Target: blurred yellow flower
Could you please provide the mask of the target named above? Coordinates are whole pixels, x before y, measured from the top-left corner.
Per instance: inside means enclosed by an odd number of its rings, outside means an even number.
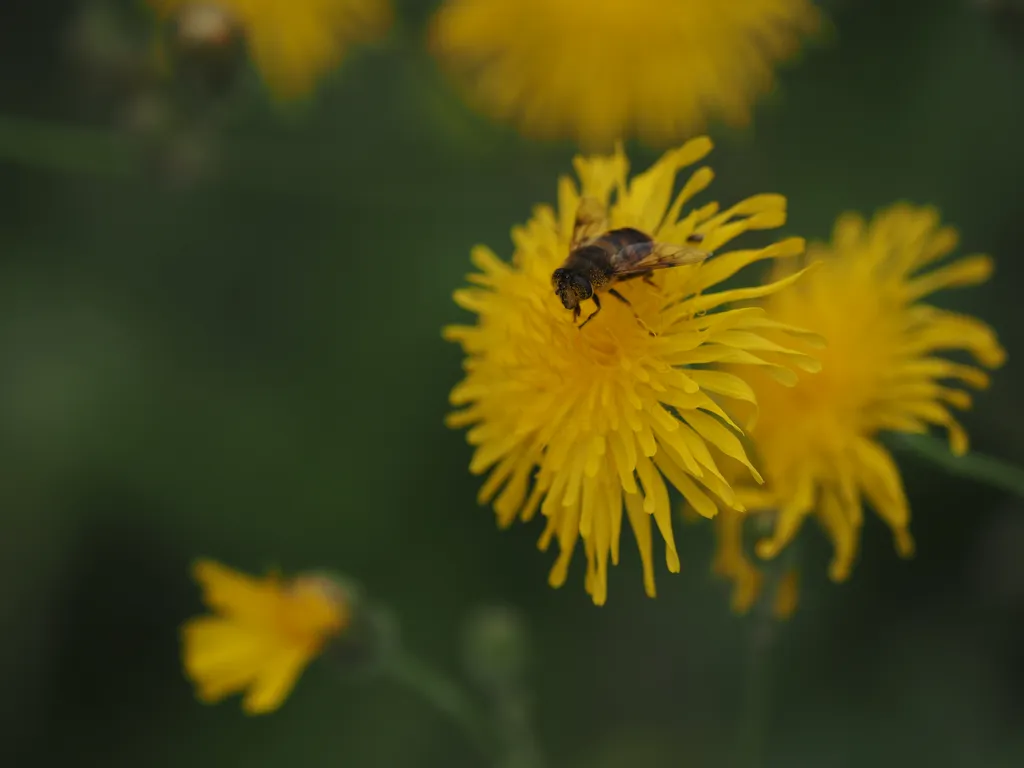
[[[497,0],[445,0],[430,27],[430,49],[476,107],[495,118],[512,121],[527,135],[543,138],[572,137],[589,149],[607,150],[615,140],[634,135],[661,147],[702,130],[710,118],[734,125],[747,124],[754,99],[773,88],[775,64],[795,56],[803,37],[820,27],[820,15],[812,0]]]
[[[556,537],[561,551],[548,579],[554,587],[564,583],[577,538],[583,539],[588,565],[585,587],[597,605],[606,601],[608,562],[618,563],[623,504],[640,548],[647,595],[654,596],[651,517],[665,540],[668,570],[679,571],[666,479],[707,516],[715,514],[716,502],[739,506],[711,456],[709,444],[744,464],[755,479],[730,418],[708,393],[746,401],[753,395],[741,376],[695,366],[729,361],[747,368],[762,367],[785,382],[796,377],[782,362],[768,363],[760,354],[768,350],[794,364],[814,370],[814,359],[768,342],[761,332],[775,327],[758,308],[722,309],[723,305],[774,293],[797,279],[797,272],[771,285],[709,293],[705,291],[754,261],[798,255],[805,243],[796,237],[765,247],[721,253],[704,262],[655,272],[651,284],[636,280],[616,285],[656,337],[639,326],[628,306],[607,298],[600,313],[581,330],[552,290],[552,273],[566,257],[581,195],[609,204],[611,227],[636,227],[664,243],[682,244],[695,232],[703,235],[703,247],[714,251],[747,230],[777,228],[785,222],[786,202],[780,194],[755,195],[720,213],[716,202],[683,213],[683,206],[709,185],[714,175],[708,166],[695,170],[673,201],[677,173],[711,151],[711,140],[702,137],[668,153],[648,170],[628,180],[628,164],[620,146],[613,155],[575,158],[580,188],[568,177],[560,178],[557,207],[538,206],[528,224],[512,229],[514,252],[509,264],[485,247],[475,247],[470,258],[479,271],[467,278],[474,285],[454,292],[456,303],[479,316],[475,325],[446,327],[444,336],[463,345],[466,377],[451,393],[450,427],[472,426],[466,438],[476,449],[469,468],[475,474],[490,473],[479,494],[480,503],[492,503],[501,527],[532,518],[538,507],[548,523],[539,543],[543,550]]]
[[[258,578],[239,573],[215,562],[204,560],[194,565],[194,576],[203,589],[205,602],[216,614],[192,618],[182,626],[183,662],[186,673],[195,685],[198,697],[209,704],[235,693],[244,691],[243,708],[248,714],[260,714],[276,710],[289,694],[305,666],[322,651],[327,641],[345,628],[349,620],[349,607],[338,587],[326,577],[304,575],[285,581],[274,575]]]
[[[935,267],[958,244],[955,230],[941,226],[935,209],[899,204],[877,213],[869,224],[858,214],[846,213],[837,220],[831,244],[811,245],[806,258],[819,266],[793,289],[770,297],[762,303],[772,318],[816,331],[827,341],[827,348],[816,351],[823,369],[813,376],[802,376],[795,387],[784,388],[757,372],[748,377],[760,408],[759,421],[748,434],[766,482],[762,488],[737,487],[737,496],[768,531],[754,546],[758,557],[773,558],[795,537],[805,517],[814,514],[835,546],[829,575],[836,581],[847,579],[858,547],[864,500],[893,529],[897,551],[908,557],[914,547],[908,528],[910,514],[899,470],[878,436],[885,431],[921,433],[936,425],[947,430],[951,449],[958,456],[968,450],[967,436],[949,410],[969,408],[972,400],[962,387],[986,388],[989,377],[979,368],[947,360],[940,352],[967,352],[982,366],[995,369],[1006,357],[991,328],[974,318],[936,308],[921,300],[939,289],[984,283],[994,267],[989,256],[973,255]],[[715,569],[735,581],[734,608],[743,611],[755,600],[761,579],[757,567],[744,555],[742,517],[724,507],[717,524],[720,545]],[[771,280],[784,276],[784,270],[777,270]]]
[[[166,19],[184,11],[221,10],[231,15],[243,30],[250,54],[268,86],[278,98],[287,99],[305,96],[312,91],[318,79],[339,64],[348,45],[371,42],[385,35],[393,20],[393,11],[389,0],[148,0],[161,16]],[[196,16],[200,21],[213,15]]]

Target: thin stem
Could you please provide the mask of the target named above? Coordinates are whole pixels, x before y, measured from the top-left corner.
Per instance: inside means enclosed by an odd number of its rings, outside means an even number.
[[[996,458],[972,452],[958,458],[950,452],[945,442],[926,435],[899,434],[893,437],[898,447],[903,447],[940,466],[951,474],[969,478],[1024,498],[1024,470],[1018,467]]]
[[[779,590],[788,573],[798,566],[801,556],[801,540],[797,539],[786,547],[779,556],[763,564],[762,569],[764,574],[759,597],[746,620],[747,636],[745,682],[737,742],[737,768],[761,768],[765,763],[766,745],[772,700],[773,678],[773,653],[783,625],[776,613],[776,602]],[[769,534],[774,524],[774,515],[760,514],[755,517],[750,528],[755,540]]]
[[[407,653],[399,652],[387,660],[384,670],[393,680],[416,692],[429,703],[449,717],[470,739],[482,754],[493,760],[494,750],[491,736],[485,723],[480,717],[478,709],[463,689],[442,673]]]
[[[496,696],[496,719],[504,751],[504,760],[503,765],[518,768],[542,768],[547,764],[532,725],[528,700],[525,690],[515,690]]]
[[[774,646],[778,629],[768,607],[764,607],[748,618],[748,629],[745,682],[738,740],[737,768],[758,768],[763,765],[771,692],[771,652]],[[765,584],[766,592],[771,593],[772,585]]]

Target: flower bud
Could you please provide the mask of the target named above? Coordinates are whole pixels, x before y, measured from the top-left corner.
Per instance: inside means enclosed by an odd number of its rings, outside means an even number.
[[[399,645],[399,630],[397,618],[390,610],[374,604],[368,600],[362,587],[354,580],[329,572],[310,573],[306,578],[319,580],[326,589],[333,590],[349,609],[349,623],[344,633],[337,635],[325,649],[325,656],[346,672],[359,673],[373,670],[386,658],[396,652]]]
[[[465,623],[463,644],[464,662],[468,673],[479,686],[490,691],[507,689],[517,686],[524,676],[529,659],[528,637],[524,621],[517,611],[503,606],[485,606],[476,610]]]

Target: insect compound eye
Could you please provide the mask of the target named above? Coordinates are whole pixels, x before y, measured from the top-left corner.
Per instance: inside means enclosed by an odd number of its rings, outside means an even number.
[[[581,276],[574,276],[572,283],[574,291],[581,300],[589,299],[593,294],[593,289],[589,280]]]

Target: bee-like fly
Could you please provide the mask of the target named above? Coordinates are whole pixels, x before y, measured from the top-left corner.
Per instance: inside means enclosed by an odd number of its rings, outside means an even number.
[[[647,281],[654,270],[701,262],[711,254],[694,246],[704,240],[702,235],[695,233],[688,237],[686,246],[656,242],[651,236],[635,228],[608,229],[605,207],[592,198],[583,198],[578,207],[568,259],[552,274],[552,284],[564,307],[573,311],[574,321],[580,317],[582,301],[593,299],[596,309],[577,327],[582,328],[600,312],[602,306],[597,293],[605,291],[629,306],[628,300],[612,286],[617,283],[639,277]]]

